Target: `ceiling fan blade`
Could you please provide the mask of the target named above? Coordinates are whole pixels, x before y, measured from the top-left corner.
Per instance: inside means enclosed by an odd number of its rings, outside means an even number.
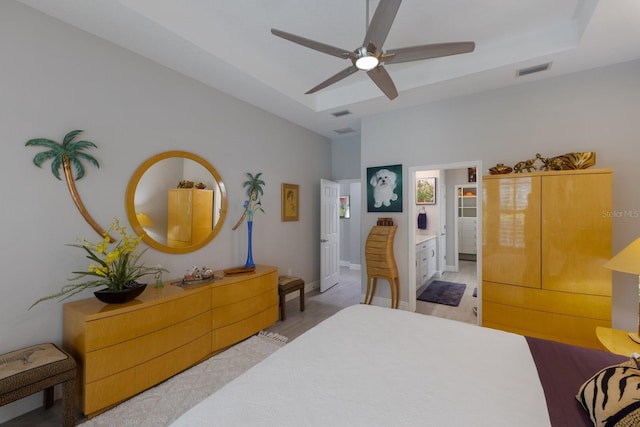
[[[319,84],[306,92],[305,94],[310,94],[318,91],[345,78],[354,73],[358,71],[358,68],[353,65],[341,71],[324,81]]]
[[[324,53],[341,58],[348,59],[352,58],[355,59],[355,53],[353,52],[322,43],[286,32],[272,28],[270,32],[274,35],[298,44]]]
[[[387,97],[391,100],[395,99],[398,95],[397,90],[390,76],[384,67],[381,65],[367,72],[369,76],[373,81]]]
[[[423,45],[397,49],[387,50],[384,55],[393,56],[385,62],[391,64],[429,59],[453,55],[472,52],[475,48],[475,42],[453,42],[451,43],[446,43]]]
[[[380,0],[375,12],[370,22],[363,42],[363,46],[367,46],[370,42],[379,50],[381,50],[401,3],[401,0]]]

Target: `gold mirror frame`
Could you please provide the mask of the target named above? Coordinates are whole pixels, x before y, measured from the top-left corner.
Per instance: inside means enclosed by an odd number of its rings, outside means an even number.
[[[131,178],[127,187],[125,199],[126,210],[128,219],[133,229],[143,240],[147,245],[163,252],[175,254],[182,254],[192,252],[205,246],[214,239],[222,227],[226,218],[227,210],[227,194],[223,181],[215,168],[207,161],[203,158],[190,152],[180,151],[168,151],[153,156],[145,161],[136,169]],[[216,181],[220,190],[221,198],[219,217],[209,236],[193,245],[185,247],[171,247],[155,240],[150,236],[146,232],[138,220],[135,205],[135,198],[136,190],[143,175],[153,166],[164,159],[177,158],[175,157],[193,160],[208,170]]]

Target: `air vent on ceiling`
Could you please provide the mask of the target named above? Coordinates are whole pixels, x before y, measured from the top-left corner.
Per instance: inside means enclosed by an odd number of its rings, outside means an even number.
[[[523,76],[548,70],[551,66],[551,62],[547,63],[521,69],[517,70],[516,73],[516,77],[521,77]]]
[[[353,128],[347,127],[345,128],[343,128],[334,130],[334,132],[338,133],[339,134],[346,134],[354,132],[356,132]]]
[[[347,110],[343,110],[339,111],[331,113],[334,117],[339,117],[351,114],[351,112]]]

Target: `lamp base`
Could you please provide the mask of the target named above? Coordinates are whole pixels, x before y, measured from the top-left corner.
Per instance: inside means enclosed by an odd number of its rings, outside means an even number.
[[[638,333],[630,332],[629,331],[628,335],[633,341],[639,344],[640,344],[640,336]]]

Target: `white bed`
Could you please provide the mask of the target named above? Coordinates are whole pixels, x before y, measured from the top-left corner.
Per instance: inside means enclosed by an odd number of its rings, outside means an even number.
[[[517,335],[419,314],[367,305],[355,305],[341,311],[291,342],[184,414],[171,425],[178,426],[493,426],[550,426],[545,397],[531,353],[524,337]]]

